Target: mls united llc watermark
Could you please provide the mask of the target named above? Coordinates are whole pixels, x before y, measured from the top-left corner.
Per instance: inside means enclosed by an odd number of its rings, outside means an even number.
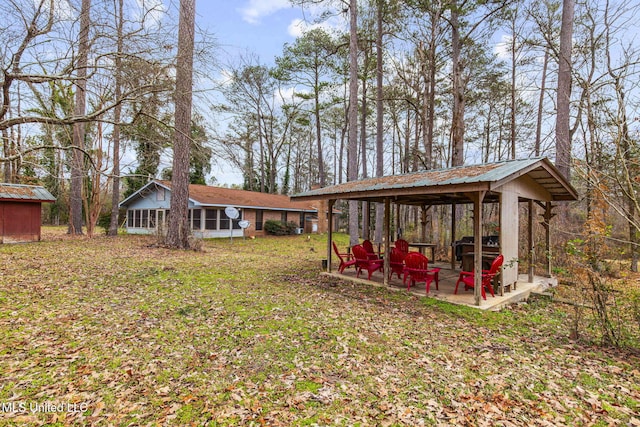
[[[42,402],[29,402],[14,401],[10,402],[0,402],[0,413],[11,413],[16,414],[33,413],[79,413],[86,412],[89,408],[89,404],[85,402],[76,403],[68,402],[64,403]]]

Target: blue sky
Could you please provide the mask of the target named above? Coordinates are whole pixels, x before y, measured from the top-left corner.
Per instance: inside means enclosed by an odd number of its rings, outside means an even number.
[[[225,56],[233,57],[247,52],[259,55],[262,62],[270,64],[275,56],[281,54],[284,43],[295,41],[295,35],[300,33],[301,28],[298,24],[303,17],[303,12],[299,7],[293,8],[287,0],[243,0],[237,1],[225,0],[221,1],[201,0],[196,3],[197,22],[199,26],[206,29],[214,35],[223,53],[220,59],[224,61]]]
[[[216,61],[218,66],[224,69],[226,64],[236,63],[241,55],[257,55],[262,64],[273,64],[275,57],[282,54],[284,43],[294,43],[296,36],[301,34],[305,26],[304,18],[311,19],[312,11],[291,6],[289,0],[224,0],[220,1],[206,0],[196,0],[196,19],[198,27],[213,35],[219,47]],[[243,180],[242,173],[224,162],[215,162],[212,166],[212,174],[217,180],[217,185],[232,184],[242,184]]]

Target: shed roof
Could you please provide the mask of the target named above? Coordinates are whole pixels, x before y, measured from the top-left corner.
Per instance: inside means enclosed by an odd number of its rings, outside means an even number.
[[[245,208],[280,210],[307,212],[316,212],[317,209],[311,201],[291,201],[288,196],[282,195],[256,192],[229,188],[189,184],[189,199],[197,206],[215,206],[220,207],[233,206],[239,208]],[[171,181],[156,180],[149,183],[128,198],[121,202],[119,206],[126,206],[136,199],[144,196],[145,192],[149,191],[150,187],[157,185],[171,191]]]
[[[349,199],[382,202],[389,197],[394,203],[419,205],[461,203],[469,203],[470,201],[466,194],[479,191],[487,191],[485,201],[497,201],[501,187],[524,176],[528,177],[525,185],[542,187],[548,195],[548,201],[562,201],[577,200],[578,196],[576,191],[547,158],[531,158],[533,159],[514,160],[417,172],[405,174],[364,179],[313,190],[292,196],[294,200],[327,199]]]
[[[57,199],[48,191],[44,187],[40,186],[18,184],[4,183],[0,183],[0,201],[15,201],[38,202],[53,202]]]

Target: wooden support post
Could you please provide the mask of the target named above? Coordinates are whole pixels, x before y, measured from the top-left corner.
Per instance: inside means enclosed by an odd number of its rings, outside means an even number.
[[[400,223],[401,225],[400,218],[400,205],[398,204],[395,205],[396,209],[396,239],[400,239],[402,237],[400,231]]]
[[[547,277],[552,277],[551,250],[551,242],[550,223],[551,219],[557,214],[552,213],[552,209],[555,207],[550,202],[546,202],[544,206],[545,210],[544,214],[542,215],[544,220],[541,223],[545,229],[546,263]]]
[[[528,200],[528,249],[529,247],[528,256],[528,282],[532,283],[534,279],[534,263],[535,247],[533,226],[534,218],[533,209],[534,211],[534,205],[533,200]]]
[[[384,267],[383,282],[385,286],[389,286],[390,268],[390,211],[391,213],[390,204],[390,199],[385,197],[384,208],[384,230],[385,234],[384,239],[385,248],[384,253],[385,253],[383,265]]]
[[[327,255],[327,272],[332,273],[332,244],[333,222],[333,207],[336,200],[330,199],[328,202],[328,232]]]
[[[451,206],[451,263],[451,269],[454,270],[456,265],[455,245],[456,239],[456,204],[454,201]]]
[[[475,305],[479,306],[481,297],[482,285],[482,237],[483,233],[482,222],[482,212],[483,202],[486,192],[487,191],[479,191],[476,193],[465,193],[465,195],[473,201],[474,209],[474,216],[473,220],[474,224],[474,293]]]

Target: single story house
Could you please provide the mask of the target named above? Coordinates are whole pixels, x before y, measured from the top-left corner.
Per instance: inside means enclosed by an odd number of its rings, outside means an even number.
[[[41,241],[41,204],[44,202],[55,202],[55,197],[48,192],[44,187],[39,186],[4,183],[0,183],[0,244],[5,243],[15,243]]]
[[[265,235],[264,224],[268,219],[296,223],[298,233],[327,232],[323,227],[328,221],[318,221],[318,210],[327,205],[309,201],[302,202],[290,201],[288,196],[212,186],[190,184],[189,189],[189,202],[188,215],[190,226],[194,236],[204,238],[231,237],[243,237],[243,231],[240,225],[242,220],[250,222],[244,234],[258,236]],[[171,199],[171,181],[153,180],[121,202],[119,206],[127,209],[126,226],[127,232],[133,234],[152,234],[166,229]],[[239,213],[238,219],[230,219],[225,212],[226,207],[235,207]]]

